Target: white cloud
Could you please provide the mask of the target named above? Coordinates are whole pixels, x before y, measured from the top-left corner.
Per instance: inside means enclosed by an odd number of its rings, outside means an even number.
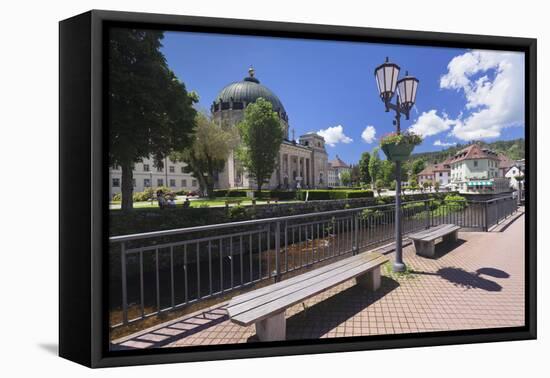
[[[337,143],[342,143],[346,144],[350,143],[354,140],[344,134],[344,130],[342,125],[338,125],[333,127],[328,127],[327,129],[319,130],[317,133],[325,139],[325,143],[333,148]]]
[[[461,122],[457,122],[452,129],[452,136],[464,140],[499,137],[503,128],[524,125],[524,96],[525,92],[524,79],[524,55],[520,53],[473,50],[452,59],[448,65],[448,72],[440,78],[440,87],[444,89],[453,89],[464,92],[466,100],[465,108],[469,113]]]
[[[443,113],[442,116],[437,115],[437,110],[433,109],[427,112],[423,112],[409,129],[411,131],[424,137],[435,135],[441,132],[449,130],[460,122],[459,120],[453,120],[448,118],[447,114]]]
[[[361,135],[361,137],[366,143],[370,144],[375,140],[376,130],[374,126],[370,125],[368,125],[363,131]]]
[[[441,146],[445,147],[454,146],[458,143],[454,142],[442,142],[442,141],[438,139],[432,144],[435,146]]]

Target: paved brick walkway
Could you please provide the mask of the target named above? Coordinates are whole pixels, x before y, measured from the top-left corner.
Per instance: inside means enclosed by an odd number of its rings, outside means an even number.
[[[337,337],[438,331],[517,326],[524,326],[524,216],[521,216],[501,232],[459,232],[459,242],[450,246],[441,244],[435,249],[438,255],[436,259],[417,257],[412,246],[404,248],[405,260],[412,272],[398,277],[392,274],[390,265],[383,267],[382,287],[376,293],[366,293],[354,284],[353,280],[329,290],[287,310],[287,339],[311,339]],[[222,304],[209,309],[117,341],[114,348],[140,348],[239,343],[256,341],[254,327],[239,327],[228,320]]]

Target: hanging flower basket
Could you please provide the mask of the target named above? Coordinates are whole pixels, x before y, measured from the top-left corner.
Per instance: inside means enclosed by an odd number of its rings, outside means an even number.
[[[420,144],[423,140],[419,135],[409,132],[401,134],[394,133],[387,135],[381,139],[381,148],[389,161],[404,161],[409,158],[415,146]]]
[[[388,160],[393,161],[403,161],[407,160],[410,156],[414,148],[414,145],[406,144],[400,143],[402,144],[389,143],[382,146],[382,149],[386,156]]]

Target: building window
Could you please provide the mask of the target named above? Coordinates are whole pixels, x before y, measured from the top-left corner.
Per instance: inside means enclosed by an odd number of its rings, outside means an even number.
[[[183,187],[187,187],[187,181],[186,179],[182,179],[181,182],[181,186]]]
[[[112,186],[115,187],[120,187],[120,179],[118,178],[112,178]]]
[[[133,187],[136,187],[136,179],[133,179]]]
[[[182,166],[181,169],[181,173],[185,173],[185,167]]]
[[[478,167],[478,161],[476,160],[474,160],[474,167]]]
[[[439,172],[439,176],[442,177],[443,175],[443,173],[441,172]]]
[[[149,164],[143,164],[143,171],[148,172],[150,171],[150,167]]]
[[[192,186],[195,187],[197,186],[197,180],[192,180]]]
[[[170,185],[171,187],[175,187],[176,185],[176,180],[174,179],[170,179]]]
[[[163,172],[163,168],[159,166],[158,168],[157,166],[157,172]]]
[[[164,179],[160,178],[158,179],[157,180],[157,186],[163,186],[164,184],[163,180]]]
[[[144,187],[151,187],[151,180],[147,178],[145,179],[144,180]]]
[[[169,168],[169,172],[171,173],[175,173],[175,167],[174,166],[170,166]]]

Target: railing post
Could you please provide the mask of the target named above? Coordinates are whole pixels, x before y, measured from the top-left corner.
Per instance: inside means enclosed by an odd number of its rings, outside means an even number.
[[[275,282],[279,282],[280,280],[280,244],[281,232],[280,221],[277,221],[275,225],[275,270],[276,268],[275,275]]]
[[[358,213],[354,213],[354,227],[353,231],[354,239],[354,244],[353,248],[352,255],[357,255],[359,252],[358,238],[359,232],[359,218],[357,214]]]
[[[126,265],[126,255],[125,244],[123,241],[121,244],[121,268],[122,290],[122,300],[123,320],[123,324],[128,324],[128,319],[127,296],[127,288]]]
[[[426,200],[424,203],[424,204],[426,215],[425,229],[429,229],[431,225],[430,213],[429,204],[429,200]]]
[[[484,222],[483,229],[486,233],[488,230],[488,203],[486,200],[484,203]]]

